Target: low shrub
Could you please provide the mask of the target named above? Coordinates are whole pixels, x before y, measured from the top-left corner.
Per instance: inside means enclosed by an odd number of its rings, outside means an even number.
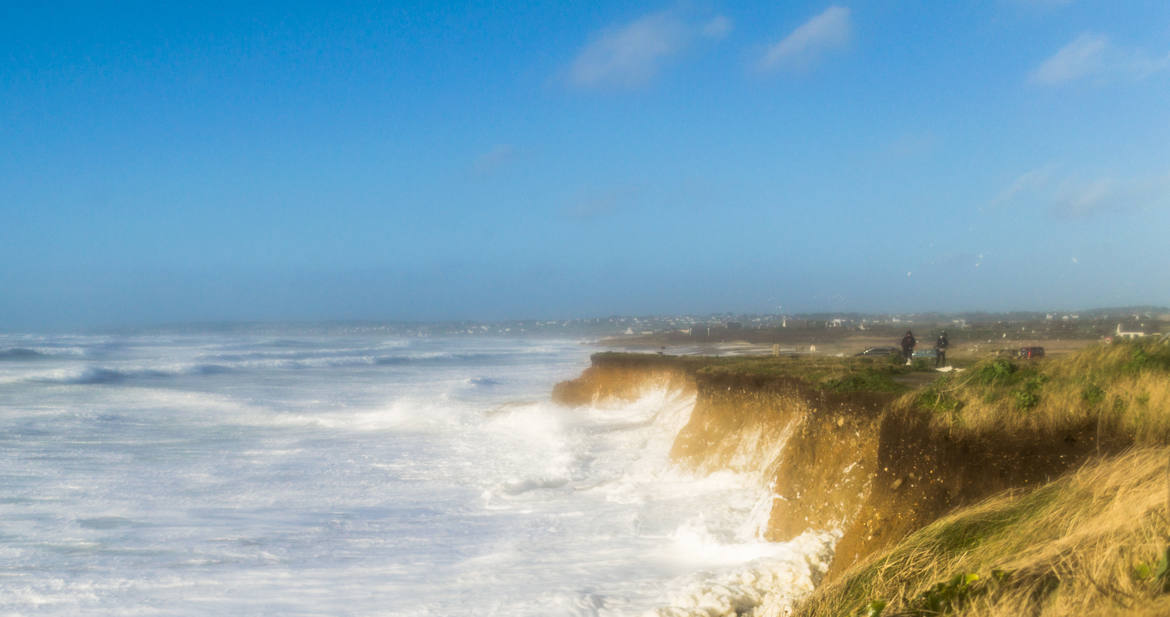
[[[904,385],[900,384],[893,380],[891,372],[872,369],[861,370],[839,378],[826,381],[822,385],[824,389],[835,392],[851,392],[864,391],[887,392],[897,392],[907,389]]]
[[[972,380],[982,385],[1002,385],[1014,383],[1016,373],[1018,372],[1019,368],[1016,364],[1006,359],[999,358],[979,365],[975,368]]]

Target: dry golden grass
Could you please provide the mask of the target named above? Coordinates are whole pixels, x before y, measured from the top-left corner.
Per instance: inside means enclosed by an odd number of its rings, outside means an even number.
[[[901,413],[930,413],[934,426],[967,433],[1014,432],[1025,433],[1097,423],[1103,431],[1127,436],[1139,444],[1161,444],[1170,442],[1170,342],[1140,342],[1093,346],[1066,356],[1038,361],[985,360],[961,373],[951,373],[922,390],[905,395],[894,407]]]
[[[1111,615],[1170,616],[1170,570],[1159,572],[1159,561],[1165,568],[1170,546],[1170,477],[1167,464],[1170,448],[1145,448],[1089,466],[1028,494],[999,497],[949,515],[916,532],[891,549],[863,561],[817,591],[795,613],[805,617],[837,617],[865,615],[871,601],[886,601],[882,616],[952,614],[990,617]],[[951,605],[939,612],[939,603]],[[957,584],[955,576],[967,577]]]

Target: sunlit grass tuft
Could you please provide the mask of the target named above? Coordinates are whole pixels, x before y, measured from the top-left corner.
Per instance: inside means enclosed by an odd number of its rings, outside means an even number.
[[[921,390],[905,395],[894,407],[900,413],[928,413],[936,426],[958,432],[983,433],[1002,431],[1021,433],[1074,427],[1093,422],[1112,434],[1122,434],[1139,444],[1160,444],[1170,442],[1170,342],[1125,342],[1087,348],[1067,356],[1037,361],[1016,361],[999,358],[981,361],[963,373],[946,375]]]
[[[1170,447],[1143,449],[1091,465],[1030,493],[998,497],[945,517],[911,535],[891,549],[868,558],[816,591],[795,614],[803,617],[960,614],[991,617],[1124,614],[1143,616],[1170,615],[1170,526],[1167,463]]]

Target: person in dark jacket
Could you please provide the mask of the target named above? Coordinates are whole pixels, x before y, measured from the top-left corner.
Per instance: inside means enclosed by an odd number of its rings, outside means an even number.
[[[901,346],[904,358],[909,365],[911,362],[914,348],[916,344],[916,340],[911,330],[907,330],[901,341]]]
[[[936,358],[935,367],[946,366],[946,351],[949,346],[949,342],[945,331],[943,331],[937,339],[935,343]]]

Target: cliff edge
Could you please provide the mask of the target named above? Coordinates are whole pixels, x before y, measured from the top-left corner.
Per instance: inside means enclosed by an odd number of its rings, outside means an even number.
[[[948,515],[956,515],[996,495],[1022,495],[1053,484],[1088,464],[1100,464],[1136,446],[1152,447],[1170,443],[1170,344],[1148,343],[1092,347],[1066,357],[1030,363],[988,358],[963,372],[912,380],[903,366],[872,358],[687,357],[609,353],[595,354],[590,368],[578,379],[558,384],[553,394],[562,404],[579,405],[610,397],[633,399],[647,386],[693,389],[697,399],[689,421],[676,437],[671,455],[681,464],[703,473],[725,469],[758,473],[775,494],[765,536],[770,540],[785,541],[809,529],[843,529],[825,589],[856,580],[856,573]],[[809,605],[819,605],[820,590]]]

